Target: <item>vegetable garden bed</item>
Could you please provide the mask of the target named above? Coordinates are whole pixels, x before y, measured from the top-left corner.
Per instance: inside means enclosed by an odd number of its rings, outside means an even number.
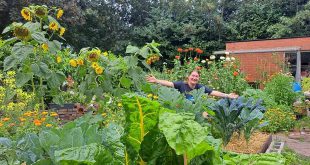
[[[260,132],[256,132],[252,134],[250,139],[248,143],[246,141],[243,135],[239,136],[236,132],[232,137],[231,140],[226,147],[224,147],[225,150],[240,153],[248,153],[246,154],[253,153],[264,153],[270,144],[272,140],[271,135],[266,133]]]

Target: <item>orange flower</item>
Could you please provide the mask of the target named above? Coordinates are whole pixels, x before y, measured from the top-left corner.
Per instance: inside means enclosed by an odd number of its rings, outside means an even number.
[[[52,124],[46,124],[46,127],[52,127]]]
[[[4,126],[3,125],[3,123],[0,123],[0,127]]]
[[[195,49],[196,53],[201,54],[203,53],[203,50],[199,49],[201,48],[197,48]]]
[[[180,58],[180,56],[175,56],[175,58],[179,60]]]
[[[194,61],[198,61],[199,60],[196,56],[194,59]]]
[[[49,113],[45,111],[44,110],[41,114],[43,115],[47,115]]]
[[[46,119],[47,118],[41,118],[41,120],[43,123]]]
[[[189,51],[193,51],[195,49],[191,47],[192,48],[188,48]]]
[[[26,121],[26,119],[21,117],[18,119],[22,122]]]
[[[15,123],[11,123],[10,122],[9,127],[11,127],[15,126]]]
[[[5,117],[7,118],[3,118],[2,121],[5,121],[3,122],[8,121],[11,119],[9,118]]]
[[[41,126],[42,124],[40,120],[36,119],[33,121],[33,122],[35,126]]]
[[[55,112],[53,112],[49,115],[53,117],[54,117],[59,115]]]
[[[189,50],[188,49],[184,49],[183,52],[188,52]]]
[[[200,66],[196,66],[196,70],[201,70],[203,68]]]
[[[233,76],[235,76],[235,77],[239,75],[240,74],[236,71],[234,71]]]
[[[183,49],[182,48],[178,48],[177,51],[181,53],[183,52]]]

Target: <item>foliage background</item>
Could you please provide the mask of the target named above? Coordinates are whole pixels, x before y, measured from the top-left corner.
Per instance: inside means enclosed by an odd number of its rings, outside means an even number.
[[[140,0],[113,1],[95,0],[70,0],[66,1],[54,0],[49,1],[45,0],[0,0],[0,32],[10,23],[14,21],[18,22],[22,20],[20,13],[22,7],[32,4],[56,6],[64,9],[65,13],[62,19],[63,25],[67,30],[65,35],[68,45],[76,50],[87,46],[94,47],[98,47],[102,50],[111,50],[117,54],[124,51],[126,45],[131,44],[140,46],[147,42],[155,41],[162,44],[161,48],[164,59],[172,59],[175,55],[175,51],[177,47],[198,47],[204,50],[206,55],[210,55],[211,51],[223,49],[226,41],[233,41],[255,39],[260,39],[301,36],[307,36],[310,32],[309,28],[310,4],[307,0],[263,0],[259,1],[255,0],[223,0],[219,1],[215,0],[172,0],[166,1],[152,0],[148,1]]]

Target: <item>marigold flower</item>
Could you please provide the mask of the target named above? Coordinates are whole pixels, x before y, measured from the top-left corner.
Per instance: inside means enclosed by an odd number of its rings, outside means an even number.
[[[64,12],[62,9],[58,9],[57,12],[56,17],[57,19],[61,18]]]
[[[1,120],[5,122],[10,120],[10,118],[6,117],[7,118],[4,118]]]
[[[44,126],[48,127],[52,127],[54,125],[50,124],[47,124]]]
[[[43,43],[41,46],[42,48],[45,52],[49,50],[49,47],[47,43]]]
[[[61,37],[62,35],[63,37],[63,35],[66,30],[65,28],[61,27],[59,32]]]
[[[11,123],[10,122],[9,127],[11,127],[15,126],[15,123]]]
[[[234,71],[233,73],[233,77],[234,75],[235,77],[239,75],[240,74],[236,71]]]
[[[182,48],[178,48],[177,50],[180,54],[181,52],[182,54],[183,50]]]
[[[174,56],[176,57],[174,58],[179,60],[180,58],[180,56]]]
[[[0,123],[0,127],[4,126],[3,125],[3,123]]]
[[[46,118],[41,118],[42,123],[43,122],[46,121]]]
[[[77,61],[75,59],[71,59],[69,62],[69,63],[72,67],[76,67],[77,65]]]
[[[56,57],[56,62],[59,63],[62,61],[62,58],[59,56]]]
[[[50,116],[54,117],[59,115],[55,112],[51,112]]]
[[[55,31],[59,30],[58,29],[58,24],[55,22],[51,22],[49,25],[49,29]]]
[[[21,117],[18,119],[22,122],[26,121],[26,119]]]
[[[37,126],[41,126],[43,124],[40,122],[34,122],[34,125]]]
[[[97,74],[102,74],[103,72],[103,68],[102,67],[99,67],[95,68],[96,75]]]
[[[32,19],[30,10],[29,10],[25,8],[21,10],[21,14],[23,18],[27,21],[31,21]]]

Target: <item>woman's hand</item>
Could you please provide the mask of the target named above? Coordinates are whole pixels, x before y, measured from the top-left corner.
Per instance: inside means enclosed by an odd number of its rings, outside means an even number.
[[[157,79],[152,75],[147,75],[146,78],[147,82],[152,83],[157,83]]]
[[[234,93],[231,93],[227,95],[228,98],[233,99],[238,98],[240,96]]]

